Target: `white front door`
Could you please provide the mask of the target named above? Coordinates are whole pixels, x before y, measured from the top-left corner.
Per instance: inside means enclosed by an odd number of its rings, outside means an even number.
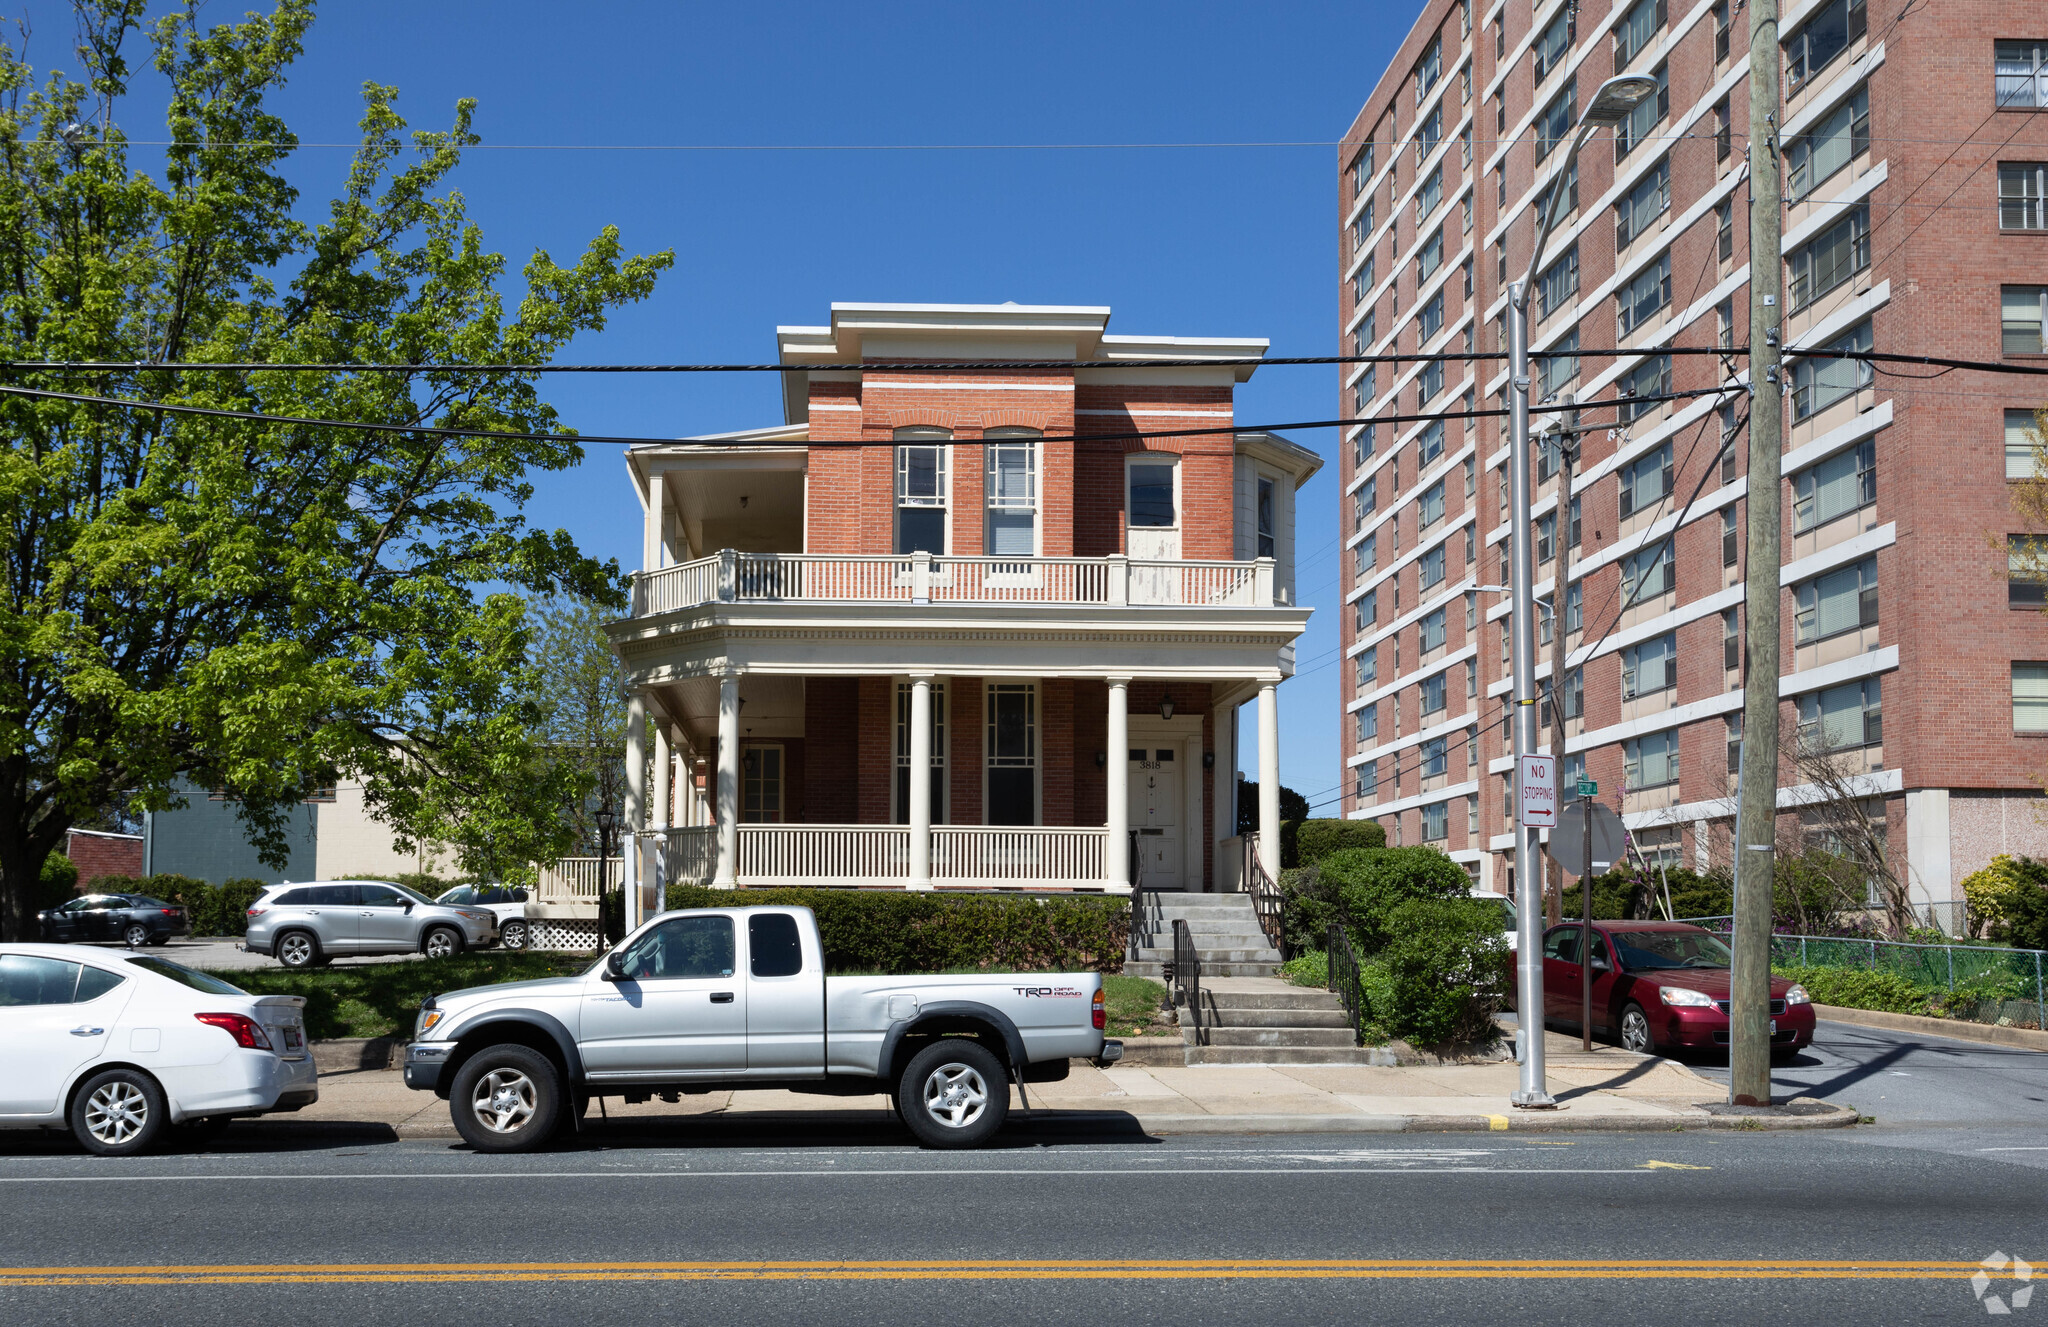
[[[1185,888],[1181,829],[1183,776],[1176,745],[1163,738],[1134,738],[1149,743],[1143,747],[1133,745],[1129,751],[1129,823],[1135,834],[1139,884],[1156,887]]]

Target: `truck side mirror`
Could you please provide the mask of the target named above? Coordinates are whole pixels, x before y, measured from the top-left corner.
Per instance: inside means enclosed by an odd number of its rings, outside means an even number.
[[[607,956],[604,980],[615,982],[626,979],[624,956],[622,952],[614,951]]]

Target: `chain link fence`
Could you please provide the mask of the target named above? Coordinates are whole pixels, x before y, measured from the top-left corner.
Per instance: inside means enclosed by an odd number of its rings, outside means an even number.
[[[1983,1023],[2027,1024],[2048,1029],[2048,967],[2043,951],[1989,946],[1914,944],[1873,939],[1773,934],[1771,945],[1773,965],[1825,967],[1889,973],[1918,985],[1952,992],[1945,1006],[1945,1016]],[[1732,930],[1732,917],[1683,918],[1679,920],[1725,934]]]

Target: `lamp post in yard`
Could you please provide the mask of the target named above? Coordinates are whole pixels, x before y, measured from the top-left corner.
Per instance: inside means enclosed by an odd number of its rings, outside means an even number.
[[[613,832],[617,825],[618,817],[607,802],[593,816],[599,832],[597,870],[597,898],[599,909],[600,937],[602,944],[608,944],[620,937],[611,936],[606,905],[609,891],[609,855]]]
[[[1530,512],[1529,357],[1528,303],[1545,247],[1560,210],[1560,197],[1584,142],[1601,126],[1621,123],[1637,105],[1657,92],[1657,81],[1647,76],[1621,76],[1602,82],[1578,120],[1561,168],[1553,174],[1532,252],[1524,280],[1510,286],[1508,308],[1510,430],[1513,747],[1517,780],[1536,747],[1535,624]],[[1521,1047],[1519,1088],[1510,1096],[1512,1105],[1527,1108],[1554,1108],[1556,1103],[1547,1091],[1543,1049],[1542,917],[1541,856],[1537,832],[1517,806],[1516,842],[1518,1003]]]

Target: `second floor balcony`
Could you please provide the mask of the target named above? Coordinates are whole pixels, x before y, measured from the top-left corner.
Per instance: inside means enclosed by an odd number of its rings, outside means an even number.
[[[725,549],[716,555],[634,575],[632,616],[649,617],[715,604],[1026,604],[1046,606],[1219,608],[1230,609],[1285,607],[1276,602],[1274,558],[1245,561],[1145,560],[1116,555],[1101,557],[960,557],[927,554],[866,555],[749,553]]]

